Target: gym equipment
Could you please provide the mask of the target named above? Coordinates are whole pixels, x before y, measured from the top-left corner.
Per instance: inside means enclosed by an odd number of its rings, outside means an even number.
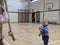
[[[11,36],[13,41],[15,41],[15,38],[12,32],[11,26],[10,23],[9,13],[8,16],[9,19],[8,20],[9,32],[8,31],[9,35],[10,36]],[[7,14],[8,12],[7,4],[6,0],[4,0],[6,8]]]
[[[8,20],[9,32],[8,31],[9,35],[10,36],[11,36],[13,41],[15,41],[15,38],[12,32],[10,22],[9,13],[8,16]],[[0,7],[4,8],[6,8],[7,14],[8,12],[7,4],[6,0],[0,0]],[[4,45],[3,41],[4,39],[2,33],[2,24],[0,24],[0,45]],[[3,16],[1,14],[0,17],[1,18],[0,21],[4,21]],[[4,6],[5,3],[5,7]]]

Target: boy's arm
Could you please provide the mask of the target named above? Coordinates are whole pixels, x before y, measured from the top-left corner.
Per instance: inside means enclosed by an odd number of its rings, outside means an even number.
[[[40,28],[39,27],[40,34],[39,32],[39,37],[42,33],[44,31]]]
[[[42,35],[41,34],[41,32],[40,32],[38,36]]]

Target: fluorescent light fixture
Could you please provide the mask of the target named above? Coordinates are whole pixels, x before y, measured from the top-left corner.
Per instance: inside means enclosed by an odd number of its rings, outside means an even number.
[[[33,0],[30,2],[35,2],[39,0]]]

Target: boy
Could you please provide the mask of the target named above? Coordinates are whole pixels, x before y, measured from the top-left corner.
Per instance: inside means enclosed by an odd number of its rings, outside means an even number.
[[[44,43],[44,45],[48,45],[49,37],[48,25],[48,22],[46,21],[44,21],[42,25],[43,26],[39,28],[40,32],[39,36],[42,35],[42,39]]]

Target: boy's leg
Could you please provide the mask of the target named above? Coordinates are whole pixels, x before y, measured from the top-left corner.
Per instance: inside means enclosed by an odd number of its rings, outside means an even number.
[[[42,37],[44,44],[44,45],[48,45],[49,38],[48,34],[47,36],[42,36]]]
[[[3,44],[2,33],[2,24],[0,24],[0,45],[5,45]]]

